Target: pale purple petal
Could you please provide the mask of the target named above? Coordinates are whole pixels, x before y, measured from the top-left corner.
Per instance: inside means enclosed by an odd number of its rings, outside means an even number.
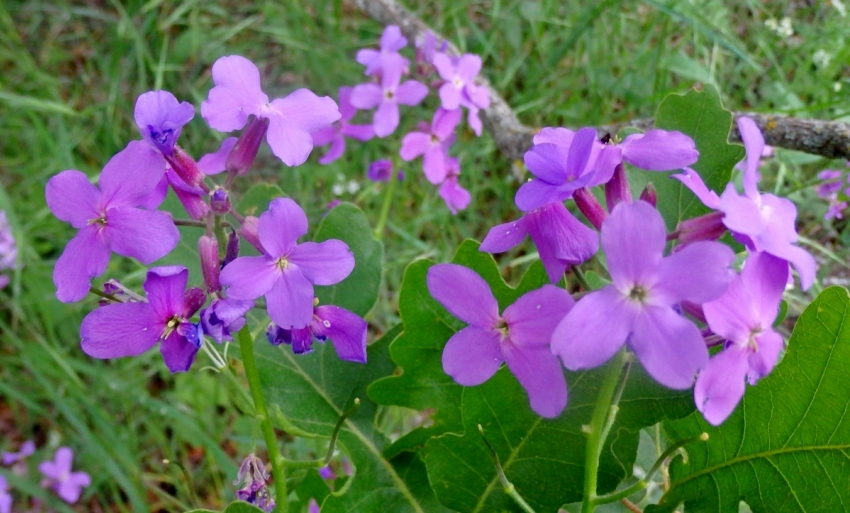
[[[480,137],[483,129],[483,125],[481,120],[478,114],[479,109],[475,108],[469,108],[468,111],[467,121],[469,125],[472,129],[475,134]]]
[[[456,317],[469,324],[484,330],[492,329],[496,325],[499,312],[498,304],[490,289],[489,285],[474,271],[466,267],[455,264],[439,264],[432,267],[428,270],[426,281],[429,291],[434,298]]]
[[[140,207],[150,210],[155,210],[160,206],[167,196],[169,183],[168,172],[167,170],[150,195],[146,198],[144,202],[139,204]]]
[[[330,164],[341,157],[345,151],[346,145],[344,137],[341,135],[337,135],[331,142],[331,144],[326,154],[321,157],[318,162],[324,165]],[[315,144],[315,137],[314,142]]]
[[[442,108],[449,110],[455,110],[459,107],[461,95],[461,90],[455,86],[452,82],[448,81],[442,85],[439,90],[439,96],[441,100]]]
[[[594,145],[594,150],[599,152],[594,154],[595,158],[593,165],[595,169],[592,179],[588,184],[588,187],[605,184],[613,178],[617,166],[622,165],[622,152],[618,145],[607,145],[603,146],[599,143]]]
[[[313,148],[313,141],[310,133],[289,122],[287,118],[280,115],[270,116],[270,121],[267,133],[266,139],[274,154],[286,165],[292,167],[303,164],[307,159]]]
[[[423,159],[423,169],[426,179],[433,184],[440,184],[445,180],[449,170],[448,165],[449,156],[446,149],[442,146],[431,146],[425,153]]]
[[[164,154],[170,155],[174,145],[180,134],[181,128],[192,120],[195,114],[195,108],[188,102],[179,102],[171,92],[161,90],[147,92],[139,96],[136,102],[134,110],[134,118],[144,140]]]
[[[509,250],[519,244],[525,239],[527,232],[525,221],[525,217],[518,220],[502,224],[495,226],[489,230],[487,235],[481,244],[479,249],[483,252],[494,253],[501,253]]]
[[[784,260],[764,252],[758,252],[749,256],[741,272],[741,277],[744,286],[752,297],[760,321],[763,327],[772,325],[776,318],[783,293],[788,282],[788,276],[789,272],[788,263]]]
[[[725,215],[723,219],[724,224],[730,230],[752,236],[756,236],[762,233],[765,228],[765,221],[757,203],[752,199],[738,194],[734,189],[734,185],[729,183],[720,198],[719,210],[723,211]]]
[[[353,89],[352,87],[340,87],[338,90],[338,99],[339,101],[338,106],[340,114],[340,120],[344,122],[350,120],[356,115],[357,110],[358,109],[351,104],[351,96]]]
[[[439,194],[446,204],[452,214],[456,214],[457,211],[466,209],[472,199],[470,193],[459,184],[456,176],[450,176],[440,185]]]
[[[368,48],[359,50],[356,55],[356,61],[366,67],[365,74],[368,75],[374,75],[380,68],[380,64],[381,52],[374,49]]]
[[[335,101],[327,96],[320,97],[305,87],[294,91],[282,99],[275,99],[270,105],[272,110],[276,111],[291,125],[306,132],[315,132],[328,126],[332,123],[340,119],[341,115]]]
[[[226,170],[226,160],[228,156],[238,140],[236,137],[228,137],[222,141],[220,148],[216,152],[204,155],[197,162],[198,167],[205,175],[213,175],[218,174]]]
[[[39,469],[42,474],[51,479],[59,481],[65,476],[63,475],[71,470],[73,457],[73,451],[67,447],[61,447],[57,449],[54,457],[54,461],[47,460],[39,464]]]
[[[455,66],[453,65],[449,56],[443,53],[438,53],[434,55],[432,62],[439,74],[441,78],[447,81],[451,81],[454,77],[455,71]]]
[[[160,181],[165,170],[166,163],[164,157],[155,150],[139,141],[132,141],[120,152],[111,158],[102,170],[99,180],[99,186],[102,193],[101,204],[103,208],[120,206],[135,207],[144,203]]]
[[[359,109],[370,109],[376,107],[383,101],[384,97],[383,89],[378,84],[371,83],[357,85],[353,88],[350,99],[352,105]]]
[[[26,440],[21,446],[19,451],[15,453],[7,452],[2,453],[2,459],[0,460],[0,464],[5,465],[10,465],[16,462],[24,459],[31,455],[35,452],[35,443],[31,440]],[[5,489],[3,482],[0,482],[0,493],[2,493]]]
[[[626,137],[620,145],[623,160],[636,167],[652,171],[670,171],[682,168],[693,164],[698,160],[699,154],[692,139],[688,136],[678,131],[655,130],[648,130],[645,134],[634,134]]]
[[[200,341],[196,325],[189,323],[181,323],[180,327],[187,326],[189,330],[196,330],[192,337],[179,333],[177,329],[171,333],[162,343],[160,347],[160,351],[167,366],[170,372],[175,373],[188,371],[191,366],[200,347]]]
[[[220,282],[224,285],[230,287],[227,291],[228,297],[235,299],[248,300],[255,299],[268,293],[280,278],[281,272],[274,259],[264,256],[256,257],[239,257],[222,269],[220,276]]]
[[[584,174],[588,162],[591,156],[593,146],[596,141],[596,131],[592,128],[582,128],[574,135],[572,143],[569,148],[565,169],[565,179],[571,181],[576,180]],[[574,187],[579,189],[579,186]]]
[[[538,178],[550,184],[557,185],[563,184],[567,178],[565,166],[566,166],[567,158],[571,147],[562,146],[557,144],[547,143],[534,145],[524,156],[524,162],[529,171]]]
[[[748,366],[747,359],[749,351],[734,344],[712,358],[698,376],[694,390],[694,397],[696,405],[708,422],[716,426],[722,423],[733,411],[743,396],[745,387],[745,377]]]
[[[407,80],[397,88],[395,97],[397,102],[404,105],[414,106],[420,103],[428,94],[428,87],[418,81],[412,80]]]
[[[535,179],[523,184],[516,193],[515,202],[518,208],[524,212],[528,212],[542,208],[549,204],[562,202],[570,197],[573,191],[564,192],[558,187],[540,179]]]
[[[708,360],[708,351],[702,336],[694,324],[668,307],[645,306],[640,314],[636,317],[633,330],[628,345],[633,350],[644,367],[655,380],[667,387],[677,389],[686,389],[692,386],[697,372],[704,367]]]
[[[444,372],[453,378],[455,382],[464,386],[476,386],[482,384],[495,374],[504,359],[499,343],[499,338],[495,330],[486,330],[473,326],[468,326],[455,333],[448,341],[442,353],[442,363]]]
[[[798,236],[795,227],[797,212],[796,206],[793,202],[786,198],[778,197],[772,194],[762,194],[760,197],[761,209],[767,220],[766,222],[770,237],[789,242],[797,242]]]
[[[720,199],[718,195],[707,187],[697,172],[689,168],[684,168],[684,174],[679,174],[671,175],[670,177],[678,180],[695,194],[702,203],[710,208],[715,209],[720,208]]]
[[[66,170],[54,176],[49,180],[45,189],[45,193],[47,204],[53,214],[59,219],[69,223],[75,228],[80,229],[87,226],[89,220],[100,218],[99,206],[101,195],[100,191],[90,182],[85,174],[76,170]]]
[[[655,208],[642,200],[634,203],[620,202],[603,224],[601,232],[602,246],[608,262],[609,272],[615,284],[622,290],[630,289],[635,283],[649,284],[655,282],[657,275],[657,266],[661,259],[666,243],[666,229],[663,219]]]
[[[514,303],[506,308],[502,316],[508,325],[510,338],[513,344],[518,347],[546,346],[550,344],[554,330],[576,303],[566,290],[552,285],[545,285],[541,288],[527,293],[522,296]]]
[[[164,324],[176,315],[180,315],[184,309],[184,295],[188,279],[188,270],[181,266],[161,266],[148,270],[144,287],[149,303],[160,322]]]
[[[320,243],[312,242],[306,242],[295,247],[287,257],[290,262],[298,267],[305,278],[313,284],[326,286],[336,284],[348,277],[355,265],[354,257],[347,244],[337,239],[331,239]]]
[[[150,304],[131,302],[130,303],[110,304],[97,308],[84,318],[80,327],[81,345],[83,352],[92,357],[104,359],[139,355],[154,347],[162,334],[164,323],[160,322]]]
[[[136,258],[145,264],[149,264],[163,257],[176,247],[179,241],[180,234],[173,222],[170,213],[161,211],[150,211],[133,208],[110,208],[106,213],[107,224],[104,230],[111,239],[111,249],[120,255]]]
[[[387,101],[381,103],[378,107],[373,116],[373,124],[376,136],[382,138],[392,134],[398,126],[399,122],[399,111],[398,104],[393,101]]]
[[[748,360],[749,369],[748,373],[748,380],[751,385],[755,385],[758,380],[768,375],[773,369],[781,352],[784,348],[784,342],[781,336],[771,328],[767,328],[764,332],[756,337],[756,342],[758,346],[758,351],[751,351]]]
[[[787,243],[772,243],[763,245],[764,251],[789,262],[799,274],[801,283],[801,288],[806,291],[813,283],[816,276],[817,268],[817,264],[812,255],[807,251],[797,246]]]
[[[399,27],[395,25],[388,25],[382,34],[380,41],[381,50],[385,52],[396,52],[403,48],[407,45],[407,39],[403,36]]]
[[[300,329],[305,327],[311,322],[313,314],[313,302],[314,294],[313,287],[298,268],[290,267],[284,271],[271,289],[265,294],[269,317],[279,326],[285,329]]]
[[[345,309],[331,305],[322,305],[315,309],[314,314],[318,319],[313,321],[313,334],[319,339],[329,338],[333,344],[339,358],[345,360],[366,363],[367,357],[367,323],[359,316]]]
[[[97,225],[90,225],[81,229],[76,236],[69,241],[60,257],[56,261],[53,276],[53,281],[57,288],[56,297],[63,302],[75,302],[85,297],[91,286],[91,279],[101,275],[105,271],[109,261],[110,255],[109,245]]]
[[[528,233],[534,242],[550,280],[554,283],[560,280],[568,264],[577,264],[587,260],[595,254],[598,249],[599,239],[596,232],[583,224],[570,213],[562,203],[555,202],[526,215],[525,224]]]
[[[479,74],[482,66],[482,61],[479,55],[472,54],[465,54],[458,60],[457,71],[457,76],[465,82],[469,81]]]
[[[57,494],[65,501],[70,504],[75,503],[79,498],[82,492],[82,488],[89,486],[91,482],[90,476],[84,472],[74,472],[69,475],[67,479],[58,483],[55,487]]]
[[[250,114],[258,115],[262,109],[269,101],[268,96],[263,93],[260,84],[260,74],[258,68],[246,58],[236,55],[220,57],[212,66],[212,76],[215,86],[210,90],[208,98],[201,106],[201,114],[211,127],[222,132],[228,132],[243,128]]]
[[[737,123],[740,135],[746,150],[746,170],[744,173],[743,182],[745,193],[748,197],[754,199],[758,197],[757,183],[761,179],[758,170],[760,164],[760,160],[764,149],[764,139],[760,130],[753,120],[747,117],[738,117]]]
[[[345,124],[341,129],[340,133],[346,137],[352,138],[361,141],[367,141],[371,139],[375,136],[375,133],[373,125]]]
[[[689,245],[661,261],[657,270],[659,281],[652,290],[653,303],[657,305],[671,306],[684,300],[700,303],[714,300],[721,296],[735,276],[730,267],[736,257],[729,247],[721,243],[710,241],[699,241]]]
[[[482,109],[487,109],[490,105],[490,98],[488,89],[483,86],[479,86],[471,82],[465,84],[463,91],[468,98],[470,103],[475,107]],[[467,108],[471,108],[468,105]]]
[[[567,369],[576,370],[591,368],[601,365],[612,357],[625,342],[639,313],[639,309],[613,286],[607,286],[584,297],[576,304],[556,327],[552,337],[551,348],[552,352],[560,357]]]
[[[534,145],[538,145],[546,143],[550,143],[570,147],[575,132],[566,128],[558,127],[544,127],[534,136],[533,141]]]
[[[557,357],[551,353],[548,347],[517,347],[510,344],[503,344],[503,350],[508,368],[516,377],[528,394],[532,410],[539,415],[546,418],[555,418],[563,411],[567,402],[567,386],[563,371]]]
[[[728,287],[724,294],[719,299],[705,303],[702,308],[708,325],[713,332],[725,339],[730,340],[742,345],[747,343],[752,329],[759,324],[757,308],[752,296],[743,284],[741,278],[736,278]]]
[[[269,210],[260,216],[258,231],[260,241],[268,256],[276,259],[287,255],[295,248],[297,239],[307,233],[308,227],[308,221],[305,213],[297,203],[289,198],[277,198],[269,204]]]
[[[431,135],[423,132],[412,132],[405,135],[402,141],[402,145],[400,151],[400,155],[404,161],[408,161],[412,160],[421,155],[425,154],[432,146]]]
[[[438,108],[434,115],[431,127],[431,132],[438,137],[440,141],[444,141],[454,132],[462,117],[462,112],[460,109],[448,110],[442,108]]]
[[[330,126],[315,132],[310,133],[314,146],[323,146],[331,143],[336,138],[340,137],[339,133],[339,129],[333,126]]]

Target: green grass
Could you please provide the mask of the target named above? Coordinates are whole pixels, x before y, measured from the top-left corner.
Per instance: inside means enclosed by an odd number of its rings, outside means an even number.
[[[35,0],[0,4],[0,135],[0,208],[8,212],[19,242],[22,266],[0,298],[0,450],[14,448],[25,439],[36,438],[45,455],[61,444],[76,449],[77,465],[95,478],[77,511],[176,511],[193,506],[218,507],[232,498],[236,462],[252,448],[256,435],[251,424],[240,419],[221,381],[205,371],[172,378],[156,353],[105,363],[87,358],[78,348],[78,323],[94,301],[66,306],[55,300],[51,277],[53,264],[73,232],[46,210],[43,189],[50,176],[72,167],[94,177],[112,155],[138,136],[131,113],[137,95],[161,87],[198,106],[211,86],[209,68],[218,56],[241,53],[261,68],[266,93],[275,98],[301,86],[335,97],[337,87],[363,82],[362,68],[352,60],[357,49],[375,44],[382,28],[343,2],[180,2],[146,1],[77,2]],[[483,55],[485,73],[528,125],[578,127],[650,116],[665,94],[682,91],[697,82],[717,84],[727,107],[832,119],[850,117],[850,21],[825,2],[758,2],[751,0],[692,2],[668,0],[582,2],[577,0],[417,2],[417,13],[465,50]],[[479,139],[464,131],[454,151],[461,159],[463,184],[475,198],[469,209],[453,217],[421,174],[418,161],[403,166],[407,179],[399,186],[385,235],[387,258],[385,287],[370,320],[378,333],[398,322],[396,301],[405,264],[420,257],[446,261],[460,240],[483,237],[490,226],[518,216],[511,200],[520,180],[512,163],[501,158],[488,135]],[[424,109],[405,109],[398,136],[361,145],[351,142],[344,158],[329,166],[319,166],[314,158],[298,169],[285,168],[264,148],[257,168],[237,187],[271,179],[305,207],[312,220],[318,220],[338,179],[361,181],[360,192],[342,197],[362,206],[374,223],[380,207],[382,187],[364,183],[368,162],[396,153],[401,134],[431,115]],[[791,193],[801,212],[801,234],[823,247],[824,275],[845,276],[849,233],[845,222],[822,223],[823,206],[810,189],[816,172],[831,163],[782,152],[764,171],[763,189]],[[210,130],[199,116],[184,130],[180,142],[194,156],[215,150],[223,136]],[[106,277],[130,274],[127,285],[139,285],[143,273],[138,265],[114,257]],[[785,39],[765,25],[766,19],[792,17],[795,34]],[[516,278],[523,267],[522,251],[501,258],[507,276]],[[60,511],[69,511],[30,480],[12,483],[41,496]],[[816,64],[813,57],[819,49],[831,54],[828,64]],[[191,484],[176,466],[161,464],[165,457],[187,468]]]

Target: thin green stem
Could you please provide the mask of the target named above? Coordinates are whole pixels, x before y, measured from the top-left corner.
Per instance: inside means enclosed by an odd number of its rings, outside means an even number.
[[[500,463],[498,455],[484,435],[483,428],[479,423],[478,429],[493,458],[499,480],[503,487],[504,492],[508,495],[513,498],[516,503],[527,513],[535,513],[534,509],[526,502],[516,490],[515,486],[508,480]]]
[[[264,396],[261,388],[259,374],[253,350],[253,339],[246,325],[238,334],[243,363],[251,392],[253,397],[256,416],[260,421],[261,427],[268,451],[274,479],[275,497],[275,506],[274,513],[288,513],[287,492],[283,459],[267,410]]]
[[[581,513],[593,513],[596,503],[597,481],[600,456],[607,424],[609,423],[608,419],[612,412],[611,405],[616,406],[613,401],[620,377],[627,359],[625,348],[622,348],[607,366],[603,380],[588,430],[588,437],[586,449],[583,503]]]
[[[583,272],[578,265],[572,266],[572,270],[579,284],[583,287],[585,291],[589,291],[593,290],[589,284]]]
[[[395,191],[398,171],[394,162],[392,173],[385,194],[377,224],[374,231],[374,237],[380,241],[382,237]]]

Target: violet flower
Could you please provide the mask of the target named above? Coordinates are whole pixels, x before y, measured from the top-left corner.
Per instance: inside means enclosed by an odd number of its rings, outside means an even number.
[[[525,214],[521,219],[492,227],[480,247],[480,251],[491,253],[501,253],[509,250],[523,241],[528,234],[537,248],[540,258],[552,283],[556,283],[562,278],[567,266],[581,263],[593,256],[598,249],[599,242],[597,233],[583,224],[570,213],[562,203],[554,202]]]
[[[200,311],[201,325],[202,332],[217,342],[232,341],[232,334],[242,329],[246,323],[245,314],[255,305],[253,300],[239,300],[231,298],[213,299],[209,306]]]
[[[447,343],[442,354],[443,370],[462,386],[475,386],[483,383],[493,376],[504,361],[528,394],[532,410],[546,418],[556,418],[567,404],[567,386],[561,366],[548,347],[555,326],[574,305],[572,297],[563,289],[549,285],[525,294],[499,314],[499,306],[487,283],[474,270],[455,264],[438,264],[429,269],[426,280],[430,294],[451,313],[469,325],[454,334]]]
[[[36,448],[34,441],[28,440],[22,444],[18,452],[3,452],[1,461],[3,465],[11,465],[26,458],[34,453]]]
[[[380,41],[380,50],[368,49],[363,49],[359,50],[356,56],[356,61],[366,67],[365,74],[373,76],[381,74],[385,69],[386,61],[396,62],[400,62],[403,69],[407,69],[409,65],[409,61],[401,56],[398,52],[407,45],[407,39],[402,35],[399,27],[395,25],[390,25],[385,28]]]
[[[400,154],[403,160],[409,161],[421,155],[423,156],[423,168],[426,178],[433,184],[439,184],[444,180],[448,172],[448,163],[449,157],[448,148],[453,141],[454,131],[460,121],[462,113],[460,109],[450,110],[439,108],[435,113],[431,124],[427,132],[421,131],[416,131],[406,134],[403,139]]]
[[[10,270],[16,268],[17,256],[17,247],[15,239],[12,232],[11,226],[4,211],[0,210],[0,271]],[[9,284],[10,279],[8,275],[0,274],[0,290]]]
[[[464,95],[480,108],[485,101],[489,106],[489,96],[486,89],[475,85],[474,80],[481,70],[482,64],[481,58],[474,54],[466,54],[454,60],[445,53],[436,53],[432,61],[440,76],[446,82],[440,87],[439,94],[443,109],[452,110],[459,108],[461,96]]]
[[[320,513],[320,508],[315,498],[310,498],[308,505],[307,513]]]
[[[169,253],[179,242],[179,233],[169,213],[139,209],[156,186],[160,177],[147,171],[161,158],[159,154],[139,141],[134,141],[110,160],[103,169],[99,181],[100,189],[91,184],[85,174],[76,170],[66,170],[51,178],[46,187],[46,198],[48,206],[55,216],[80,230],[68,244],[56,263],[53,276],[59,301],[72,302],[82,299],[89,290],[91,279],[101,275],[106,269],[111,251],[140,260],[143,264],[149,264]]]
[[[197,163],[200,170],[206,175],[216,175],[226,170],[226,165],[227,159],[239,139],[235,137],[228,137],[223,140],[218,150],[212,153],[207,154],[201,157]]]
[[[373,83],[361,84],[354,87],[350,99],[353,106],[359,109],[369,109],[377,107],[373,117],[375,135],[382,138],[392,134],[399,125],[399,104],[414,106],[421,102],[428,93],[428,88],[423,84],[414,80],[408,80],[400,84],[404,63],[404,59],[399,58],[387,58],[384,62],[380,85]]]
[[[237,499],[255,505],[264,511],[269,512],[273,511],[275,504],[268,489],[268,482],[270,477],[263,462],[255,454],[251,454],[244,459],[239,468],[237,478],[233,483],[236,487],[243,483],[243,487],[237,490]]]
[[[352,312],[337,306],[330,305],[314,306],[312,320],[305,328],[288,330],[280,327],[273,323],[268,327],[266,334],[270,343],[276,346],[284,343],[291,346],[294,354],[304,354],[312,351],[312,344],[313,340],[324,342],[330,339],[340,359],[362,363],[366,363],[367,355],[367,344],[366,339],[368,326],[365,320]]]
[[[201,106],[201,114],[211,127],[222,132],[229,132],[243,128],[251,115],[269,120],[269,124],[266,139],[274,154],[288,166],[297,166],[306,161],[313,147],[311,134],[325,128],[341,117],[335,102],[328,97],[319,97],[307,89],[299,89],[282,98],[270,101],[261,88],[259,70],[249,59],[236,55],[220,57],[212,66],[212,76],[215,86],[210,90],[208,98]]]
[[[145,142],[164,156],[169,156],[173,153],[174,147],[183,127],[194,118],[195,110],[189,102],[179,102],[171,92],[160,90],[144,93],[137,98],[134,111],[134,118]],[[164,171],[164,160],[162,168]]]
[[[319,164],[328,164],[338,159],[344,153],[346,145],[345,136],[362,141],[367,141],[373,138],[375,134],[374,127],[370,125],[364,125],[350,124],[349,122],[356,114],[357,108],[352,105],[350,100],[353,88],[340,86],[338,99],[341,118],[331,126],[316,132],[312,133],[313,143],[316,147],[331,144],[328,152],[319,160]]]
[[[144,287],[148,302],[132,302],[106,305],[91,312],[84,319],[80,328],[82,350],[90,356],[103,359],[140,355],[161,342],[160,350],[167,366],[172,373],[188,371],[202,342],[202,334],[197,324],[189,320],[205,302],[205,293],[199,288],[186,289],[188,278],[188,269],[178,266],[153,267],[148,271]]]
[[[699,153],[696,149],[694,141],[688,136],[678,131],[667,131],[659,129],[652,129],[645,133],[628,135],[621,143],[606,145],[605,149],[600,158],[600,172],[606,172],[625,162],[642,169],[650,171],[670,171],[680,169],[693,164],[698,161]]]
[[[319,243],[307,242],[297,245],[297,239],[307,233],[308,225],[306,214],[291,198],[277,198],[270,203],[269,210],[260,216],[257,233],[259,245],[264,255],[252,257],[246,256],[237,258],[222,270],[220,280],[223,285],[229,286],[228,296],[234,299],[251,300],[265,295],[269,315],[275,323],[288,329],[298,329],[306,327],[311,321],[313,314],[314,285],[333,285],[345,279],[354,268],[354,258],[346,243],[333,239]]]
[[[391,181],[393,175],[394,169],[393,161],[388,159],[380,159],[370,164],[367,173],[367,178],[374,182],[387,182]],[[400,181],[404,179],[404,174],[400,170],[395,178]]]
[[[596,367],[610,359],[624,343],[632,350],[652,377],[669,388],[686,389],[693,385],[694,375],[708,362],[708,351],[698,328],[675,310],[676,305],[683,301],[702,303],[722,296],[733,276],[728,266],[734,261],[734,254],[729,248],[717,242],[703,241],[692,244],[674,255],[664,258],[663,253],[666,242],[666,228],[661,215],[647,203],[639,201],[633,203],[620,202],[602,225],[601,236],[612,284],[584,296],[554,330],[551,348],[571,371]]]
[[[40,471],[46,478],[42,483],[42,487],[48,487],[52,489],[66,502],[70,504],[75,503],[79,498],[83,488],[88,487],[91,483],[91,478],[86,472],[71,472],[73,455],[73,451],[67,447],[59,447],[55,454],[55,460],[42,462],[38,467]]]
[[[771,372],[784,346],[783,338],[772,327],[778,313],[782,295],[788,280],[788,266],[786,261],[763,252],[750,254],[740,274],[721,297],[702,306],[709,327],[714,333],[727,340],[725,348],[711,359],[698,376],[694,392],[696,405],[709,423],[719,425],[730,415],[744,395],[745,379],[752,385]]]
[[[447,162],[447,175],[439,189],[439,193],[442,198],[454,216],[458,210],[465,210],[470,203],[471,197],[469,192],[459,184],[458,179],[460,172],[459,159],[450,157]]]
[[[0,513],[11,513],[12,500],[12,496],[9,492],[10,488],[6,482],[6,478],[2,475],[0,475]]]
[[[789,262],[798,272],[803,290],[808,289],[815,280],[817,265],[810,253],[794,244],[798,238],[794,225],[797,213],[796,207],[790,200],[773,195],[759,193],[757,187],[759,179],[758,167],[764,141],[758,126],[750,118],[740,117],[737,122],[747,154],[747,166],[743,177],[744,195],[738,194],[733,183],[729,183],[720,198],[714,191],[709,190],[696,172],[688,167],[683,175],[672,175],[692,191],[706,206],[724,213],[722,221],[739,242],[746,245],[750,251],[764,251]]]

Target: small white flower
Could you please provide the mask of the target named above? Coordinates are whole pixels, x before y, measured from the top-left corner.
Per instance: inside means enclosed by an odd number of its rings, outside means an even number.
[[[832,56],[823,49],[819,49],[813,54],[812,59],[814,64],[819,68],[824,68],[828,65],[831,60]]]
[[[332,194],[335,196],[340,196],[343,194],[344,190],[343,185],[338,183],[337,183],[332,186]]]
[[[347,185],[347,189],[350,195],[351,194],[355,194],[359,191],[360,187],[360,183],[354,180],[350,180]]]

